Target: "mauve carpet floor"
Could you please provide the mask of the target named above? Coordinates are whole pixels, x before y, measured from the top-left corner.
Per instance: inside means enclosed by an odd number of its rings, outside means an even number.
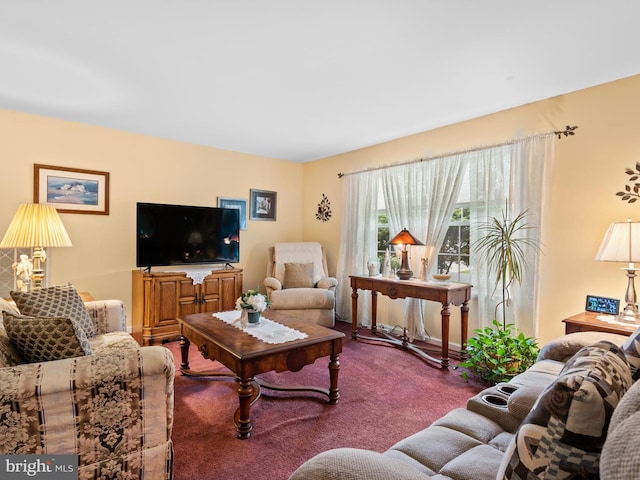
[[[174,480],[218,479],[223,480],[285,480],[302,463],[316,454],[331,448],[356,447],[382,452],[403,438],[421,430],[452,409],[465,406],[467,400],[481,390],[481,384],[464,382],[459,371],[435,368],[408,352],[387,345],[353,341],[350,336],[350,324],[339,322],[335,328],[345,333],[339,377],[340,398],[337,405],[328,405],[325,396],[311,392],[296,393],[267,390],[251,409],[252,433],[248,440],[237,439],[233,418],[238,402],[235,381],[181,376],[179,372],[180,355],[178,342],[165,344],[173,353],[176,363],[174,424],[172,437],[174,444]],[[259,377],[272,383],[295,385],[313,385],[328,388],[328,358],[323,358],[295,373],[266,373]],[[191,368],[195,370],[227,369],[218,363],[204,359],[192,344],[189,356]]]

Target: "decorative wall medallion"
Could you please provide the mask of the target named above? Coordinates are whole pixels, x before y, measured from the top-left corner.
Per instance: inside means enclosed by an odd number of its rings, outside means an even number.
[[[324,193],[322,195],[322,199],[318,206],[316,217],[320,221],[325,222],[329,220],[331,216],[331,211],[330,202]]]

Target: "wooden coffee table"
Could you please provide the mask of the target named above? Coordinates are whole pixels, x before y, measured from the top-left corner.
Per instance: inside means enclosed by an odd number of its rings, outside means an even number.
[[[181,366],[180,370],[183,375],[201,376],[227,376],[236,378],[239,384],[238,390],[239,406],[234,418],[239,439],[249,438],[252,427],[250,419],[250,407],[260,397],[260,387],[278,390],[312,391],[327,395],[330,404],[336,404],[339,398],[338,382],[339,360],[344,334],[324,327],[307,323],[277,312],[267,311],[262,316],[307,334],[307,338],[279,344],[268,344],[215,317],[210,313],[204,313],[188,315],[178,319],[180,331]],[[282,372],[287,371],[296,372],[317,359],[329,355],[329,367],[330,389],[310,386],[277,386],[260,381],[254,376],[271,371]],[[228,368],[232,373],[197,372],[190,370],[188,358],[190,343],[196,344],[203,357],[212,360],[216,360]]]

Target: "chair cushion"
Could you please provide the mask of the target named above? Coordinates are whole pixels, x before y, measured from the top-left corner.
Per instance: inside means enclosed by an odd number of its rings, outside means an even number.
[[[556,380],[542,393],[533,409],[525,419],[515,436],[501,467],[504,476],[499,478],[517,479],[540,478],[598,478],[600,456],[612,414],[619,401],[631,384],[631,372],[623,352],[619,347],[608,341],[602,341],[581,349],[569,360]]]
[[[313,280],[314,286],[321,278],[326,276],[323,259],[323,251],[319,242],[284,242],[274,244],[274,277],[278,279],[281,283],[284,283],[285,267],[285,263],[314,263]]]
[[[335,306],[335,293],[329,290],[314,288],[300,288],[296,289],[292,289],[276,291],[272,292],[271,298],[272,303],[270,308],[276,310],[320,309],[333,309]]]
[[[82,356],[91,354],[91,348],[84,331],[68,318],[62,317],[39,317],[19,316],[9,313],[4,313],[4,320],[5,328],[9,338],[25,361],[29,363],[35,363]]]
[[[95,334],[95,327],[83,302],[80,296],[73,286],[70,283],[63,286],[55,286],[44,288],[34,290],[30,292],[18,292],[14,291],[10,292],[11,296],[16,303],[21,314],[32,316],[65,317],[70,319],[78,325],[84,332],[86,337],[91,339]]]
[[[95,335],[89,341],[93,354],[101,354],[110,351],[116,351],[131,348],[140,348],[140,346],[134,338],[128,333],[124,331],[117,331]]]
[[[293,288],[314,288],[314,283],[313,281],[314,263],[285,263],[285,270],[283,286],[284,289]]]

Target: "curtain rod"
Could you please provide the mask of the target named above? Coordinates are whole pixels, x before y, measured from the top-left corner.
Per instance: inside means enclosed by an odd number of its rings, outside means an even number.
[[[403,165],[438,159],[454,155],[469,153],[481,150],[500,146],[511,145],[526,139],[549,136],[552,135],[557,135],[559,139],[564,135],[565,137],[575,135],[575,131],[579,126],[569,126],[567,125],[564,130],[558,131],[549,131],[544,133],[531,135],[523,138],[515,139],[499,143],[472,147],[452,152],[443,153],[437,155],[396,162],[345,173],[337,173],[339,179],[347,175],[357,174],[369,171],[373,171]]]

